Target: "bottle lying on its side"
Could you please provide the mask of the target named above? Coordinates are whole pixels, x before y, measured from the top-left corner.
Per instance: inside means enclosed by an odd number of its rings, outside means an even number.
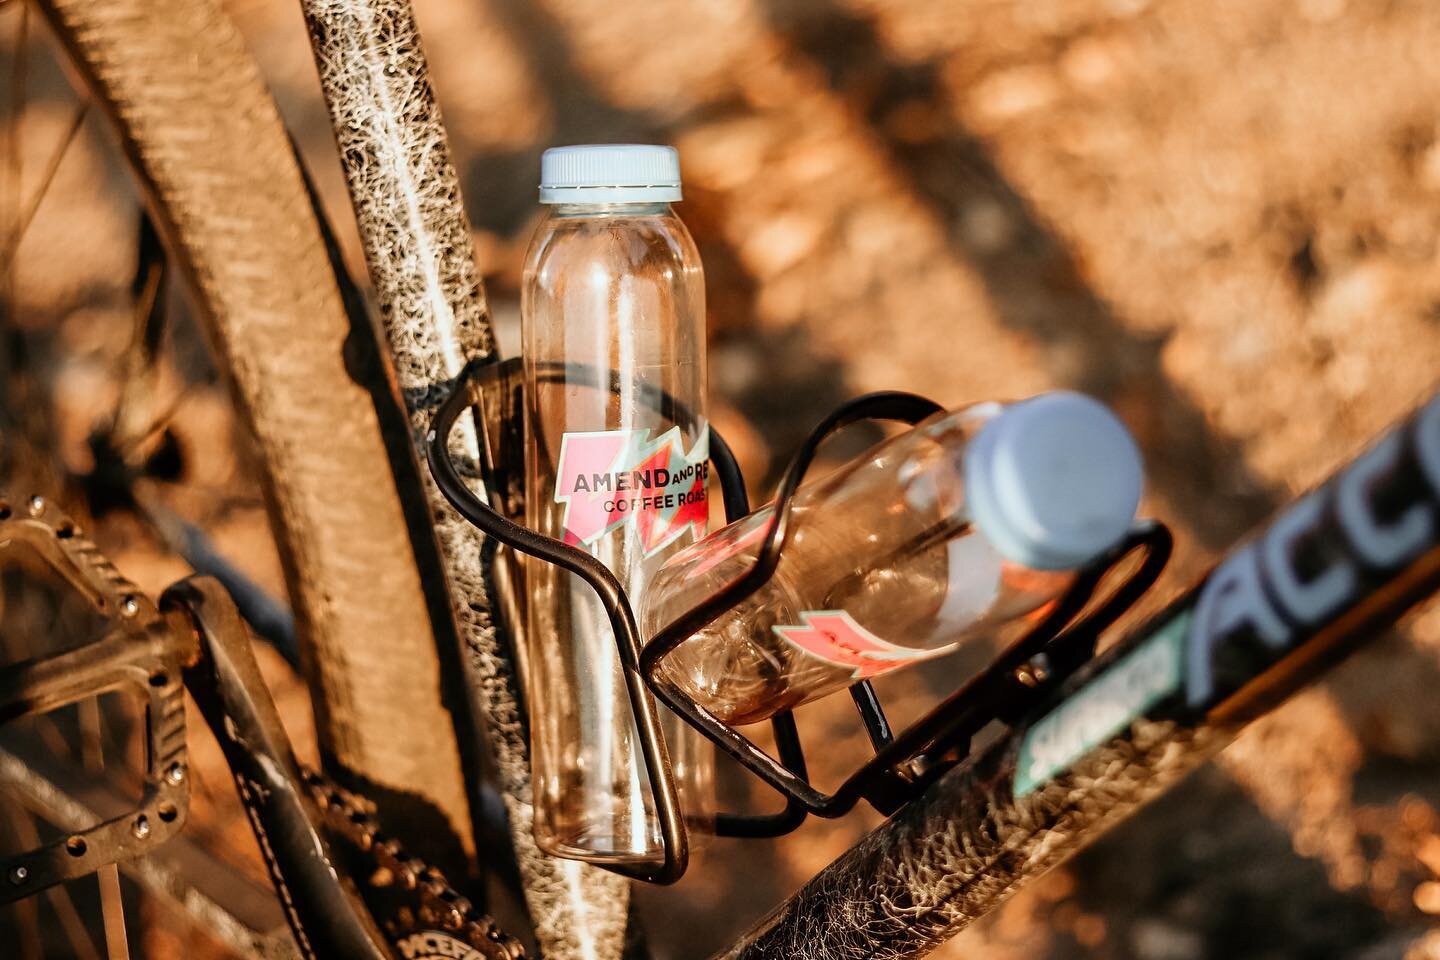
[[[755,594],[686,640],[662,660],[662,668],[690,697],[729,724],[748,724],[885,672],[950,653],[967,643],[1011,643],[1071,586],[1079,570],[1123,539],[1135,516],[1143,483],[1139,452],[1128,431],[1106,407],[1082,394],[1054,392],[1012,404],[984,403],[940,414],[881,444],[824,478],[801,485],[793,501],[791,538],[770,581]],[[649,584],[641,630],[648,639],[750,568],[763,542],[774,509],[766,507],[673,555]]]

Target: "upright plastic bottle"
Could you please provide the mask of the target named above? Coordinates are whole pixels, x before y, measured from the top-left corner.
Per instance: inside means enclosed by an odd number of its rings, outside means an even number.
[[[770,581],[756,594],[684,642],[662,661],[664,671],[695,700],[728,723],[746,724],[886,672],[952,652],[962,644],[996,639],[1003,645],[1035,619],[1072,584],[1078,570],[1123,538],[1135,515],[1143,482],[1139,453],[1124,426],[1100,403],[1076,393],[1056,392],[1010,405],[986,403],[939,415],[883,443],[826,477],[800,486],[792,507],[793,534]],[[647,639],[751,568],[774,511],[767,506],[676,555],[653,580],[641,627]]]
[[[655,572],[675,552],[706,534],[708,427],[705,417],[704,287],[696,245],[669,205],[681,199],[678,157],[673,147],[636,145],[594,145],[548,149],[542,159],[540,200],[549,207],[527,254],[522,295],[527,447],[527,523],[531,528],[590,551],[616,574],[638,610]],[[533,559],[527,563],[529,684],[537,843],[555,856],[608,857],[618,862],[654,860],[662,851],[658,822],[607,615],[583,580]],[[663,709],[662,721],[685,815],[693,827],[709,815],[714,748]]]

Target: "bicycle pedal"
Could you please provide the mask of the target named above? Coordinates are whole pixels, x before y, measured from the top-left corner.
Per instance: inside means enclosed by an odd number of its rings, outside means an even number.
[[[63,512],[38,495],[19,502],[0,497],[0,573],[17,572],[40,584],[61,590],[64,609],[85,610],[81,642],[52,653],[37,655],[0,667],[0,725],[114,693],[130,693],[144,708],[146,745],[143,790],[135,807],[21,854],[0,857],[0,903],[10,902],[117,862],[145,854],[177,833],[187,817],[189,793],[182,670],[199,652],[195,633],[183,619],[169,619],[120,572]],[[0,591],[0,636],[15,629],[4,613],[4,594]],[[76,638],[60,637],[61,645]]]

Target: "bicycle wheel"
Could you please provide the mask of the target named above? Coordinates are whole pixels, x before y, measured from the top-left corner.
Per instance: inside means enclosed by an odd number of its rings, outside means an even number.
[[[414,550],[434,548],[422,538],[413,546],[371,392],[347,366],[346,357],[379,353],[369,320],[349,320],[305,183],[275,105],[236,29],[214,0],[37,0],[36,6],[58,38],[92,99],[107,114],[172,263],[183,277],[217,363],[228,379],[239,419],[254,437],[255,466],[288,585],[324,753],[381,800],[404,805],[409,820],[427,813],[446,824],[462,847],[469,849],[471,830],[453,720],[441,699],[441,671]]]

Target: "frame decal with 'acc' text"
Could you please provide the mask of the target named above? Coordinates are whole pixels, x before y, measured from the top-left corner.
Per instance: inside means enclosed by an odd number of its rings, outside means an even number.
[[[1143,629],[1150,635],[1102,668],[1030,726],[1021,741],[1013,792],[1018,798],[1031,793],[1142,717],[1204,713],[1225,701],[1266,669],[1397,581],[1413,564],[1440,548],[1440,398],[1436,397],[1310,494],[1296,501],[1228,555],[1188,596]]]

